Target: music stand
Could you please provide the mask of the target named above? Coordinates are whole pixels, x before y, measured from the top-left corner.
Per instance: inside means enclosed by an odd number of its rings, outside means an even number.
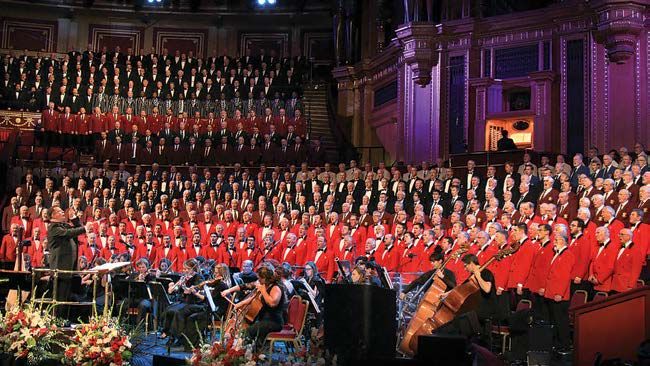
[[[153,298],[156,304],[155,309],[157,312],[157,314],[160,314],[163,307],[166,308],[173,304],[172,303],[165,288],[162,283],[155,281],[149,282],[149,288],[152,294],[152,298]],[[160,317],[155,317],[158,319]]]
[[[22,294],[23,292],[27,292],[28,295],[30,291],[24,291],[21,289],[29,289],[31,286],[31,272],[21,271],[0,270],[0,279],[4,279],[7,280],[5,287],[9,289],[15,289],[20,294],[18,298],[18,305],[22,305],[24,301]]]

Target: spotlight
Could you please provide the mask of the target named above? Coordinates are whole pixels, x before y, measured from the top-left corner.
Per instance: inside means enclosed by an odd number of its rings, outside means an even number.
[[[258,5],[262,6],[266,4],[266,0],[257,0]]]
[[[152,4],[154,1],[155,0],[147,0],[148,3]]]
[[[267,0],[267,1],[269,5],[274,5],[276,2],[276,0]]]

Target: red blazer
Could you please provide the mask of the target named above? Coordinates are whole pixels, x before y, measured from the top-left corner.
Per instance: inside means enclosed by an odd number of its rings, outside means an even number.
[[[172,245],[165,254],[165,246],[157,248],[156,253],[156,259],[154,265],[155,268],[158,268],[160,261],[164,258],[168,259],[172,264],[171,270],[175,271],[177,267],[176,263],[178,262],[178,255],[177,248],[173,247],[173,243]],[[182,263],[181,266],[182,269]]]
[[[216,263],[221,263],[223,262],[222,257],[223,249],[223,245],[219,245],[218,247],[214,248],[208,243],[208,244],[203,245],[200,250],[199,255],[203,257],[207,260],[212,259],[216,261]]]
[[[101,253],[101,255],[105,260],[110,261],[112,255],[117,255],[121,254],[125,252],[125,249],[116,244],[115,248],[111,250],[109,247],[104,248]]]
[[[513,254],[508,277],[507,288],[517,288],[518,284],[522,284],[525,289],[526,287],[526,280],[529,274],[533,260],[539,246],[535,247],[530,241],[529,239],[526,239],[519,249]]]
[[[238,266],[241,270],[242,266],[242,263],[247,260],[251,260],[253,263],[255,268],[259,263],[259,259],[260,260],[262,256],[260,251],[256,248],[252,249],[245,249],[237,251],[240,253],[238,260],[239,260],[239,262]]]
[[[582,233],[577,239],[571,238],[569,242],[568,250],[570,250],[574,256],[575,262],[571,274],[571,279],[579,278],[583,281],[588,280],[589,267],[591,260],[591,252],[593,248],[593,244],[589,242],[587,237]]]
[[[135,253],[133,259],[137,262],[141,258],[146,258],[149,262],[149,263],[153,265],[155,263],[158,250],[154,241],[150,249],[147,244],[137,245]]]
[[[230,267],[237,267],[241,264],[240,257],[240,252],[236,250],[232,250],[224,249],[223,254],[223,263],[224,263]]]
[[[366,229],[362,226],[359,225],[357,229],[355,230],[352,228],[350,229],[350,233],[355,242],[357,246],[362,247],[366,246],[365,245],[365,241],[367,236]]]
[[[62,113],[59,117],[58,131],[60,131],[65,134],[69,134],[75,131],[76,125],[76,119],[74,114],[70,113],[66,119],[66,113]]]
[[[494,244],[490,243],[485,250],[480,250],[476,254],[479,261],[479,265],[483,265],[489,260],[498,252],[498,247]],[[497,265],[498,261],[493,261],[487,268],[494,273],[494,269]]]
[[[37,248],[36,242],[32,236],[32,244],[28,247],[25,248],[25,252],[30,256],[31,260],[31,264],[33,268],[43,267],[44,253],[43,245],[42,244],[42,240],[38,240],[40,245]]]
[[[314,257],[312,255],[315,251],[315,245],[312,240],[307,237],[303,238],[298,237],[297,242],[294,248],[296,252],[296,264],[300,266],[304,265],[306,261]]]
[[[399,257],[399,267],[398,271],[402,273],[417,272],[419,271],[419,262],[420,264],[419,251],[417,245],[413,245],[411,248],[405,247]]]
[[[42,126],[46,131],[51,132],[56,132],[58,129],[59,112],[54,109],[51,113],[49,109],[47,109],[42,112],[41,121]]]
[[[633,240],[635,244],[639,246],[639,250],[640,254],[645,259],[649,253],[650,255],[650,225],[644,223],[640,223],[636,226],[631,227],[633,234]]]
[[[572,253],[568,249],[564,249],[559,255],[557,255],[550,265],[546,282],[544,287],[545,289],[544,297],[553,300],[556,295],[562,296],[562,301],[568,301],[570,297],[571,272],[575,259]]]
[[[331,255],[331,252],[327,250],[323,251],[320,255],[318,255],[319,251],[318,249],[311,258],[314,262],[319,272],[326,282],[331,282],[333,275],[335,267],[335,262]],[[315,258],[318,256],[318,259]]]
[[[192,242],[192,244],[187,246],[187,259],[194,258],[200,255],[200,252],[202,248],[200,245],[197,251],[193,244]]]
[[[282,263],[282,262],[286,262],[292,265],[296,265],[297,258],[297,254],[294,248],[285,247],[282,251],[279,256],[278,261]]]
[[[17,244],[11,235],[8,234],[3,237],[2,242],[0,245],[0,262],[15,262],[16,258],[16,252]]]
[[[15,224],[23,227],[24,231],[23,232],[23,238],[26,238],[31,237],[32,229],[33,226],[32,219],[25,219],[25,222],[22,221],[19,216],[14,216],[11,218],[10,225]]]
[[[495,277],[495,284],[497,288],[507,289],[507,285],[509,277],[511,264],[514,256],[511,255],[504,258],[499,261],[495,261],[491,264],[492,268],[490,269],[493,273]],[[504,249],[505,249],[509,246],[506,245]],[[499,249],[497,246],[497,252]]]
[[[90,118],[89,129],[91,133],[99,134],[100,133],[108,130],[108,125],[107,127],[106,119],[101,115],[96,115],[92,114]]]
[[[599,255],[599,249],[594,249],[592,252],[592,258],[589,270],[590,276],[594,276],[599,283],[594,285],[594,290],[608,292],[611,290],[612,278],[619,246],[615,245],[611,240]]]
[[[91,119],[91,115],[87,114],[85,114],[83,119],[81,115],[77,116],[76,120],[77,124],[77,128],[76,133],[77,131],[79,135],[85,135],[92,131],[91,130],[91,124],[90,126]]]
[[[525,286],[527,288],[532,292],[537,293],[540,288],[545,288],[547,279],[550,269],[552,259],[555,254],[552,241],[549,241],[545,246],[540,248],[535,255],[533,261]]]
[[[400,251],[396,244],[393,244],[388,250],[382,242],[382,244],[378,251],[381,254],[376,254],[376,260],[381,266],[385,267],[388,272],[397,272],[399,268],[400,262]]]
[[[616,252],[617,258],[614,265],[611,290],[622,292],[635,288],[643,265],[644,259],[641,254],[640,249],[636,244],[632,244],[629,248],[624,249],[622,253],[619,256],[620,249]]]

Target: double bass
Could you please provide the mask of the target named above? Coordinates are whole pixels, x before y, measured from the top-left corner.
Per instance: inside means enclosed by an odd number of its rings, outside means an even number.
[[[426,282],[432,284],[422,298],[415,313],[409,323],[399,346],[399,350],[404,354],[412,357],[417,351],[417,337],[421,335],[431,334],[429,322],[436,312],[440,302],[441,295],[446,292],[447,286],[441,278],[436,274],[443,270],[450,261],[460,258],[469,249],[466,247],[460,247],[457,251],[447,257],[438,269],[432,275]]]
[[[417,353],[417,335],[431,334],[441,326],[450,322],[457,316],[477,309],[480,302],[480,288],[477,281],[472,275],[462,284],[456,287],[452,290],[442,299],[437,302],[437,306],[433,307],[428,303],[419,306],[414,319],[422,310],[422,315],[419,315],[420,321],[420,328],[410,335],[407,344],[403,340],[399,349],[407,355],[412,356]],[[518,250],[521,244],[518,241],[511,246],[503,249],[494,255],[481,266],[479,271],[483,270],[496,260],[500,261],[504,258],[513,254]],[[431,317],[423,319],[423,315],[432,313]]]

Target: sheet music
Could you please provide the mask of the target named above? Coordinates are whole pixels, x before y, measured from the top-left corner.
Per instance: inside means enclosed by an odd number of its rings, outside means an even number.
[[[308,297],[309,297],[312,304],[313,305],[316,312],[319,313],[321,312],[319,307],[317,304],[313,295],[315,292],[303,277],[300,280],[303,284],[307,290]]]
[[[211,289],[206,285],[204,287],[205,295],[207,299],[212,312],[216,312],[217,309],[215,304],[214,303],[211,293]]]
[[[126,266],[131,265],[131,262],[117,262],[115,263],[107,263],[91,268],[91,270],[99,271],[100,272],[113,271],[122,268]]]

